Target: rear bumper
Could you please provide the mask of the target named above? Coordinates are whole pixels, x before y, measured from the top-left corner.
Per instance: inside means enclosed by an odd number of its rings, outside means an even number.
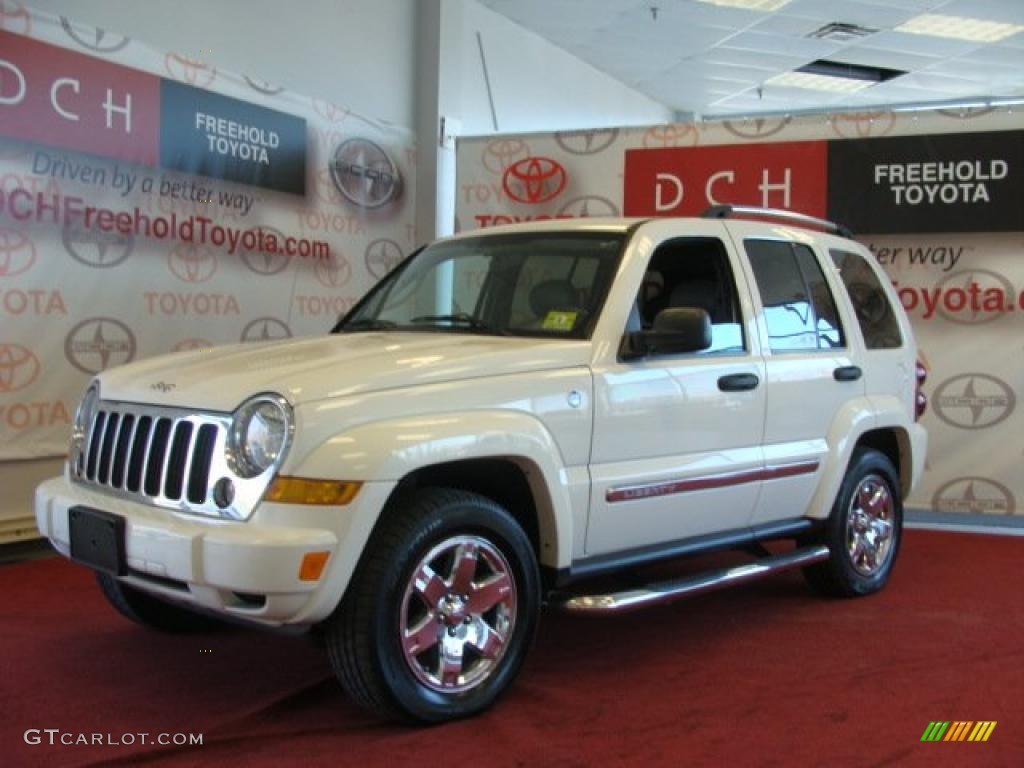
[[[927,453],[927,446],[928,438],[926,429],[918,423],[914,423],[908,428],[908,432],[911,445],[912,466],[909,481],[909,487],[905,489],[904,498],[908,497],[918,485],[923,475]]]
[[[314,623],[329,614],[340,600],[354,564],[344,562],[352,550],[360,551],[365,540],[361,535],[360,517],[376,519],[375,501],[386,498],[391,489],[383,484],[365,484],[354,504],[344,507],[312,507],[296,505],[264,504],[245,522],[199,518],[92,491],[58,476],[38,486],[35,497],[36,525],[59,552],[70,558],[68,510],[77,504],[115,514],[125,519],[125,551],[129,572],[123,581],[145,591],[193,607],[269,625]],[[326,568],[318,581],[300,581],[298,568],[305,553],[324,550],[331,553]]]

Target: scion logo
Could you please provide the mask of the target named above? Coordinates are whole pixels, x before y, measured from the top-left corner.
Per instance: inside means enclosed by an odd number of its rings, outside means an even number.
[[[590,155],[597,154],[605,150],[615,141],[619,134],[619,128],[560,132],[555,133],[556,143],[565,151],[575,155]]]
[[[621,216],[618,207],[609,199],[595,195],[585,195],[573,199],[564,204],[557,214],[560,217],[586,218],[593,217],[616,217]]]
[[[505,170],[502,183],[504,191],[509,198],[517,202],[529,204],[541,204],[556,198],[565,188],[568,181],[568,175],[564,167],[554,160],[546,157],[532,156],[518,161]]]
[[[292,333],[288,325],[279,319],[268,317],[263,317],[255,319],[246,325],[242,332],[240,339],[243,342],[251,342],[277,340],[292,338]]]
[[[481,155],[481,163],[490,172],[497,175],[503,174],[508,167],[520,160],[529,157],[531,153],[528,145],[524,140],[513,138],[500,138],[488,141]]]
[[[0,394],[18,391],[27,387],[34,383],[39,375],[41,367],[38,358],[30,350],[23,346],[11,343],[0,343]]]
[[[207,350],[213,347],[212,343],[204,339],[192,337],[182,340],[177,343],[171,348],[171,352],[177,352],[199,350]]]
[[[987,323],[997,319],[1007,312],[1014,311],[1014,288],[1006,278],[995,272],[983,269],[971,269],[950,274],[936,285],[937,295],[942,298],[937,310],[949,322],[968,325]]]
[[[316,260],[314,269],[316,278],[324,287],[331,289],[341,288],[348,283],[352,275],[351,266],[347,258],[339,253],[332,253],[329,258]]]
[[[279,94],[285,90],[283,87],[274,85],[264,80],[243,75],[243,78],[249,86],[258,92],[267,95],[275,95]]]
[[[134,241],[133,236],[117,232],[103,232],[99,230],[88,230],[76,227],[65,227],[62,236],[64,247],[70,256],[86,266],[98,268],[108,268],[115,267],[125,261],[132,251]]]
[[[696,128],[693,124],[668,124],[653,126],[645,131],[642,142],[644,148],[661,148],[685,146],[696,146],[699,142],[699,135]]]
[[[26,235],[11,229],[0,227],[0,278],[17,276],[26,272],[32,267],[36,260],[36,249],[34,244]]]
[[[134,359],[136,352],[136,338],[127,325],[116,319],[107,317],[89,318],[75,326],[66,337],[64,346],[66,359],[79,371],[89,374],[95,374],[110,367],[127,363]]]
[[[108,35],[107,31],[98,27],[87,27],[80,25],[74,25],[66,16],[60,16],[60,23],[67,35],[84,48],[97,52],[106,53],[112,53],[122,49],[131,41],[127,36],[114,34]]]
[[[791,116],[769,118],[757,118],[740,121],[725,120],[723,124],[727,131],[738,137],[747,138],[763,138],[780,133],[792,120]]]
[[[399,197],[402,189],[402,179],[399,169],[389,154],[377,144],[365,138],[354,138],[342,142],[335,151],[330,165],[331,177],[336,187],[343,197],[357,207],[373,209],[387,205]]]
[[[165,68],[169,75],[176,80],[196,87],[207,88],[213,83],[217,76],[216,68],[202,61],[187,57],[180,54],[168,53],[165,57]]]
[[[863,138],[886,135],[891,132],[895,125],[896,117],[895,113],[890,111],[871,111],[873,112],[848,113],[836,115],[831,118],[830,123],[834,134],[843,138]]]
[[[280,273],[287,268],[291,260],[291,255],[282,252],[274,253],[240,248],[239,252],[243,261],[250,270],[261,275],[272,275]],[[257,232],[261,231],[271,233],[276,237],[279,244],[283,244],[287,237],[279,230],[265,225],[261,225],[254,228]]]
[[[0,0],[0,30],[26,35],[31,31],[31,17],[24,5],[16,0]]]
[[[1015,510],[1015,498],[1007,487],[991,479],[973,476],[969,476],[951,480],[939,488],[933,496],[932,507],[938,511],[966,514],[980,514],[1013,515]]]
[[[941,384],[931,398],[936,415],[947,424],[964,429],[981,429],[993,426],[1007,419],[1014,412],[1016,396],[1007,383],[990,375],[978,373],[969,373],[952,377]]]
[[[391,239],[381,238],[373,241],[368,245],[365,254],[365,265],[370,274],[377,279],[381,279],[401,262],[404,257],[401,248],[398,243]]]
[[[167,259],[169,268],[172,274],[184,282],[192,284],[202,283],[210,279],[217,272],[217,259],[213,250],[205,246],[198,246],[191,244],[184,243],[177,246],[168,253]]]

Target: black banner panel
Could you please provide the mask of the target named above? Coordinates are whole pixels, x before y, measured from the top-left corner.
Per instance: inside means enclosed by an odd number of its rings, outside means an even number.
[[[830,141],[828,151],[828,218],[850,226],[855,232],[873,234],[959,232],[1003,232],[1024,230],[1024,131],[997,131],[993,132]]]

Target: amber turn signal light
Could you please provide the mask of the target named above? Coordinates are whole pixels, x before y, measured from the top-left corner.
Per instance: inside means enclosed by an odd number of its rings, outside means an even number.
[[[265,496],[265,501],[274,502],[313,505],[344,505],[350,503],[361,487],[362,483],[331,480],[315,479],[276,475]]]
[[[316,551],[307,553],[303,556],[299,570],[299,579],[302,581],[318,581],[329,558],[330,553],[327,551]]]

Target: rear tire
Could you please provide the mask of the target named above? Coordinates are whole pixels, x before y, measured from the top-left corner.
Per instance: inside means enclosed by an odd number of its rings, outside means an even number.
[[[325,642],[331,666],[348,695],[362,706],[389,719],[425,722],[438,722],[470,716],[488,708],[515,678],[535,635],[540,610],[540,578],[532,546],[524,531],[505,509],[486,497],[459,490],[427,488],[398,499],[386,510],[339,608],[325,623]]]
[[[804,568],[803,573],[810,587],[817,593],[829,596],[848,597],[863,596],[883,589],[889,578],[902,540],[902,502],[897,472],[888,457],[876,450],[858,447],[854,454],[824,529],[812,543],[826,543],[831,553],[828,560]]]
[[[216,628],[221,625],[215,619],[196,613],[161,600],[126,584],[111,575],[101,572],[96,572],[97,581],[103,594],[111,605],[121,614],[132,621],[145,627],[169,633],[184,633],[206,631]]]

